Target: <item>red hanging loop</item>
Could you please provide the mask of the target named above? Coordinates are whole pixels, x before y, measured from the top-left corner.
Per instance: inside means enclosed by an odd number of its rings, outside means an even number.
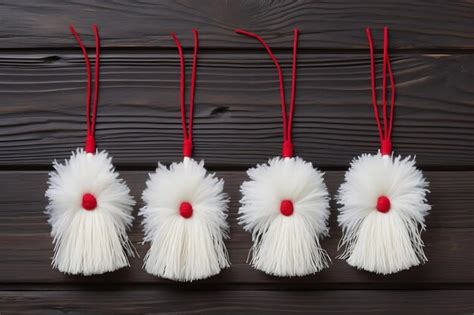
[[[95,37],[96,53],[95,65],[94,82],[94,92],[92,110],[92,119],[91,116],[91,108],[91,66],[89,58],[87,52],[83,43],[78,34],[75,30],[72,24],[70,26],[70,30],[73,35],[76,39],[82,51],[84,58],[86,67],[87,79],[87,88],[86,111],[87,137],[86,135],[85,151],[88,153],[96,153],[95,130],[95,126],[96,122],[98,98],[99,84],[99,76],[100,54],[100,40],[97,26],[94,23],[93,28]]]
[[[278,60],[264,40],[256,34],[240,29],[235,30],[236,33],[255,38],[263,45],[274,64],[277,70],[279,81],[280,95],[283,126],[283,136],[282,157],[293,157],[292,128],[292,122],[294,113],[295,101],[296,79],[296,71],[298,36],[298,30],[296,27],[294,30],[293,56],[292,73],[292,78],[291,93],[289,114],[287,118],[283,77],[281,68]]]
[[[187,128],[186,125],[186,119],[185,96],[185,70],[184,57],[181,45],[175,33],[171,33],[171,35],[176,44],[180,60],[180,105],[182,122],[183,136],[184,137],[183,144],[183,157],[192,157],[192,140],[193,122],[194,104],[195,92],[196,72],[197,64],[198,42],[198,33],[196,29],[193,29],[194,43],[194,49],[192,70],[189,112],[189,123]]]
[[[369,44],[371,65],[371,80],[372,98],[373,108],[379,134],[381,148],[380,149],[381,155],[390,155],[392,151],[391,135],[393,123],[395,100],[395,85],[388,50],[388,28],[384,26],[384,38],[383,61],[383,76],[382,99],[383,121],[383,130],[378,110],[376,90],[375,75],[374,48],[370,28],[366,28],[366,32]],[[391,90],[390,115],[388,119],[387,115],[387,96],[386,85],[387,69],[389,75]]]

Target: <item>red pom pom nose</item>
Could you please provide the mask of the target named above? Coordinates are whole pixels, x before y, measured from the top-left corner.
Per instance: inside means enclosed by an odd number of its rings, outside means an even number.
[[[90,194],[91,193],[87,193],[83,195],[82,200],[82,207],[86,210],[90,211],[94,210],[97,206],[97,201],[94,195]]]
[[[280,206],[280,212],[285,216],[290,216],[293,214],[294,210],[293,202],[290,200],[282,200]]]
[[[179,212],[182,217],[187,219],[191,217],[193,214],[193,210],[192,205],[188,202],[182,202],[179,208]]]
[[[385,196],[380,196],[377,201],[377,205],[376,207],[379,212],[386,213],[390,210],[391,204],[389,198]]]

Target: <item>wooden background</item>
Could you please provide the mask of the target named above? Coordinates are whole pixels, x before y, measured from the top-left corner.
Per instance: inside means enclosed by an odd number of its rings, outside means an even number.
[[[308,2],[296,1],[75,1],[45,0],[36,2],[1,0],[0,13],[0,306],[1,314],[33,312],[52,313],[113,312],[137,313],[172,312],[232,313],[236,312],[273,313],[299,312],[306,313],[474,313],[474,157],[474,83],[474,3],[470,1],[377,0]],[[355,270],[336,258],[331,267],[316,275],[299,278],[275,278],[253,270],[245,263],[251,239],[236,223],[240,183],[246,178],[245,169],[280,153],[281,137],[278,84],[274,66],[260,45],[254,40],[232,33],[237,26],[264,36],[280,60],[289,87],[293,26],[301,31],[298,67],[297,102],[294,124],[295,151],[324,170],[331,194],[335,192],[352,157],[377,150],[377,133],[370,104],[369,59],[364,27],[372,26],[376,46],[381,48],[383,25],[391,29],[390,46],[398,93],[393,143],[398,154],[415,155],[431,184],[430,202],[434,207],[427,221],[428,229],[423,235],[429,260],[426,265],[385,277]],[[185,48],[189,70],[193,26],[201,32],[195,122],[195,158],[206,160],[207,167],[226,179],[226,190],[232,197],[230,217],[232,239],[227,242],[233,266],[214,278],[183,285],[150,276],[141,269],[142,260],[133,258],[131,268],[100,276],[86,277],[67,276],[51,269],[52,244],[44,212],[47,174],[52,160],[65,158],[85,140],[85,73],[82,55],[67,27],[72,21],[89,47],[93,47],[91,23],[98,23],[102,39],[101,87],[97,136],[98,147],[109,151],[138,201],[147,175],[159,161],[167,163],[181,159],[181,136],[179,108],[179,60],[169,32],[176,32]],[[336,223],[336,209],[332,203],[331,236],[322,243],[334,259],[340,231]],[[142,257],[145,251],[139,219],[135,221],[131,236]],[[377,54],[377,67],[381,68],[381,54]]]

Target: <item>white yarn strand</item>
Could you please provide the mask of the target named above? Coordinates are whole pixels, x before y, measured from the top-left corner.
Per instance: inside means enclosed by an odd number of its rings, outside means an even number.
[[[63,164],[54,161],[53,165],[55,170],[49,174],[48,188],[45,194],[49,201],[46,210],[52,230],[51,234],[53,238],[54,250],[52,265],[60,271],[69,274],[93,275],[113,271],[129,265],[127,254],[133,256],[133,248],[127,236],[127,231],[131,226],[133,220],[132,213],[135,202],[130,195],[130,190],[115,171],[110,158],[105,150],[94,154],[86,153],[83,149],[79,149]],[[88,193],[94,195],[97,201],[97,206],[94,210],[88,211],[82,208],[82,196]]]
[[[391,274],[418,265],[427,261],[423,248],[423,242],[420,234],[425,228],[425,217],[431,208],[426,202],[428,183],[420,170],[416,169],[414,158],[409,157],[405,158],[390,156],[382,156],[380,153],[376,155],[365,154],[354,159],[345,175],[345,181],[338,190],[337,202],[340,206],[338,221],[344,233],[339,246],[344,248],[344,252],[340,255],[340,259],[346,259],[349,264],[357,268],[381,274]],[[390,201],[390,210],[386,213],[379,212],[376,208],[378,196],[386,196]]]
[[[208,278],[219,273],[222,269],[230,266],[227,250],[224,243],[224,239],[228,238],[229,227],[226,221],[228,199],[227,195],[223,193],[224,181],[207,172],[202,161],[198,163],[191,158],[185,158],[183,162],[171,164],[169,168],[159,164],[155,172],[150,174],[146,189],[143,193],[143,199],[146,205],[141,209],[140,214],[144,217],[143,224],[145,235],[144,242],[150,242],[150,248],[145,257],[144,267],[147,272],[160,277],[177,281],[190,281]],[[193,211],[191,218],[185,218],[180,215],[179,210],[181,202],[188,202],[192,205]]]
[[[309,163],[298,157],[292,158],[284,158],[276,157],[263,164],[258,165],[247,172],[250,180],[243,183],[241,187],[242,196],[239,212],[239,223],[243,225],[244,229],[252,234],[253,246],[250,252],[250,262],[253,267],[268,274],[278,276],[302,276],[315,273],[328,266],[330,259],[325,250],[321,248],[320,239],[328,234],[329,198],[326,186],[323,179],[323,174]],[[280,213],[280,205],[282,200],[291,200],[294,208],[293,215],[285,216]]]

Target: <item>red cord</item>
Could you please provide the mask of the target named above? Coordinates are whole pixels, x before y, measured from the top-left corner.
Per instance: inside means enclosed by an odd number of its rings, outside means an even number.
[[[90,116],[91,98],[91,67],[89,58],[86,50],[84,45],[79,36],[72,25],[70,25],[70,30],[73,35],[76,39],[83,53],[86,66],[87,80],[87,89],[86,112],[87,135],[86,138],[85,151],[88,153],[95,153],[96,149],[95,137],[95,128],[97,112],[98,97],[99,85],[99,75],[100,53],[100,40],[97,26],[94,23],[93,28],[95,37],[96,53],[95,67],[94,80],[94,90],[92,116],[92,120]]]
[[[289,114],[288,119],[287,117],[285,99],[284,85],[282,71],[278,60],[264,40],[256,34],[240,29],[235,30],[236,33],[255,38],[263,45],[274,64],[277,70],[279,81],[281,104],[283,127],[283,144],[282,157],[293,157],[292,130],[292,125],[295,103],[296,77],[296,60],[298,40],[298,30],[296,27],[294,30],[293,57],[291,94]]]
[[[297,56],[298,34],[298,30],[296,27],[294,30],[293,57],[292,72],[292,84],[291,91],[290,108],[290,112],[288,122],[288,128],[287,132],[288,134],[287,138],[291,141],[292,137],[292,123],[294,111],[295,103],[296,80],[296,70]]]
[[[382,155],[390,155],[392,151],[391,135],[392,131],[393,123],[395,100],[395,85],[388,50],[388,28],[384,27],[384,32],[383,67],[382,108],[383,112],[383,130],[378,110],[376,90],[375,75],[374,48],[370,28],[366,28],[366,32],[369,44],[371,67],[371,79],[372,99],[374,114],[378,129],[381,147],[380,151]],[[387,70],[388,70],[390,82],[391,91],[390,116],[388,120],[387,116],[387,110],[386,89],[387,81],[386,83]]]
[[[191,84],[189,112],[189,120],[188,129],[186,126],[186,119],[185,96],[185,71],[184,58],[183,54],[182,47],[175,33],[171,33],[172,36],[176,44],[178,50],[180,61],[180,105],[182,122],[183,136],[184,137],[183,144],[183,157],[192,157],[192,142],[193,120],[195,91],[196,73],[197,64],[198,42],[198,34],[197,30],[193,29],[194,43],[194,50],[192,70]]]

